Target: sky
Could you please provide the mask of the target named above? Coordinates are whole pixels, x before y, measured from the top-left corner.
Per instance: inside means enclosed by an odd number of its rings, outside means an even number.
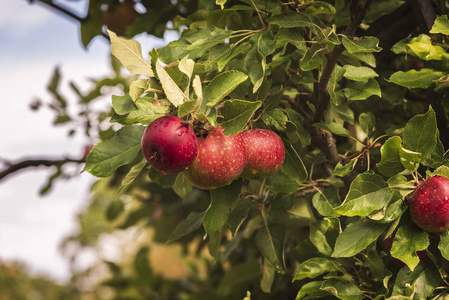
[[[92,41],[87,50],[81,44],[78,23],[56,13],[42,4],[31,4],[26,0],[14,1],[0,1],[0,138],[0,160],[16,161],[26,158],[61,158],[68,157],[77,158],[81,156],[85,145],[90,142],[81,134],[69,139],[66,128],[52,126],[53,114],[47,109],[41,109],[36,112],[30,111],[29,104],[36,98],[50,100],[46,87],[56,66],[60,68],[63,79],[61,92],[70,95],[69,82],[73,80],[85,91],[89,88],[89,78],[99,78],[111,73],[109,66],[109,45],[106,39],[98,37]],[[69,276],[68,262],[58,251],[59,241],[77,229],[76,216],[87,204],[89,186],[96,178],[85,172],[68,181],[58,181],[49,194],[41,197],[39,191],[52,171],[45,167],[24,170],[0,181],[0,260],[20,260],[26,262],[32,272],[46,274],[58,280],[66,280]],[[142,45],[145,52],[164,42],[147,36],[140,36],[136,38]],[[85,10],[86,1],[71,1],[77,3],[76,10],[82,14]],[[72,94],[71,101],[75,101],[76,97]]]

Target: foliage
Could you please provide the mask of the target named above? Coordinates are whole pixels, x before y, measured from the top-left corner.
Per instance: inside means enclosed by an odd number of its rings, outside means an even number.
[[[445,14],[445,2],[418,1],[436,8],[434,19],[403,1],[279,1],[269,0],[215,1],[142,1],[146,9],[127,31],[129,36],[144,32],[161,36],[168,22],[181,33],[178,39],[159,49],[142,49],[139,43],[108,31],[116,77],[99,80],[90,96],[81,96],[82,103],[88,105],[99,97],[102,85],[118,87],[122,90],[111,98],[112,111],[97,113],[95,135],[101,139],[88,156],[84,170],[102,179],[94,186],[94,195],[107,194],[102,200],[107,220],[102,233],[78,241],[84,247],[95,245],[102,234],[113,234],[133,228],[152,228],[155,233],[151,241],[135,243],[130,266],[108,261],[110,276],[103,284],[114,291],[113,299],[310,299],[318,298],[339,299],[442,299],[448,295],[448,233],[429,234],[414,227],[409,217],[407,198],[419,182],[435,173],[448,178],[449,108],[446,100],[449,65],[446,39],[449,32],[449,22]],[[247,128],[269,128],[283,137],[286,148],[286,159],[280,171],[265,180],[238,180],[228,186],[212,191],[199,190],[186,181],[182,174],[164,175],[149,167],[142,158],[139,146],[142,131],[152,120],[166,113],[207,125],[222,126],[226,134],[234,135]],[[170,278],[153,270],[155,262],[149,259],[154,243],[182,244],[186,252],[193,244],[198,259],[184,278]],[[103,1],[91,1],[89,9],[94,17],[80,28],[85,45],[99,30],[93,23]],[[128,79],[121,75],[116,59],[132,74]],[[156,2],[169,14],[155,13]],[[149,53],[150,59],[143,58],[142,51]],[[405,19],[414,26],[402,26]]]
[[[43,275],[31,275],[31,273],[27,267],[17,262],[10,262],[8,263],[0,262],[0,298],[5,300],[34,299],[68,299],[68,295],[75,296],[80,296],[75,292],[70,290],[62,285],[57,283]]]

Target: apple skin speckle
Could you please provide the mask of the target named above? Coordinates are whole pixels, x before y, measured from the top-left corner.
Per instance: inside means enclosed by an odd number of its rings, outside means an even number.
[[[412,219],[418,227],[428,232],[441,232],[447,230],[449,227],[449,180],[440,176],[435,176],[428,179],[419,185],[414,192],[410,200],[410,211]]]
[[[273,131],[265,129],[250,129],[237,134],[241,136],[244,142],[247,155],[247,162],[244,170],[241,175],[242,178],[261,178],[270,176],[277,172],[281,167],[285,158],[285,148],[281,138]]]
[[[145,130],[142,136],[141,147],[144,156],[151,166],[158,170],[162,173],[169,174],[179,173],[189,167],[194,160],[197,154],[198,142],[195,134],[192,128],[186,124],[183,120],[175,116],[163,116],[153,121]]]
[[[210,131],[207,136],[198,138],[198,155],[189,168],[183,172],[186,179],[195,186],[202,189],[210,190],[225,186],[229,184],[239,177],[245,166],[246,162],[246,153],[242,138],[238,135],[230,136],[225,136],[221,127],[219,126]]]

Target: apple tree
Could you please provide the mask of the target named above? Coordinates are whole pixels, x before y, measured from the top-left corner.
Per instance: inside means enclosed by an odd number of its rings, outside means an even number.
[[[91,232],[86,221],[76,239],[81,245],[95,244],[102,234],[134,228],[153,228],[155,242],[182,245],[186,252],[194,245],[198,261],[184,278],[168,279],[154,271],[148,257],[152,249],[145,245],[135,250],[127,271],[117,263],[106,261],[111,275],[98,285],[112,288],[115,299],[444,299],[449,298],[449,235],[445,229],[432,232],[421,229],[411,217],[409,205],[414,191],[420,183],[434,176],[449,178],[448,77],[449,66],[447,1],[415,0],[334,0],[330,1],[240,0],[125,1],[140,8],[124,28],[107,30],[101,18],[105,7],[125,4],[118,1],[89,0],[89,16],[81,21],[81,38],[85,46],[97,35],[108,36],[115,75],[98,81],[89,95],[78,94],[86,107],[102,96],[103,87],[114,87],[114,93],[109,99],[110,110],[89,114],[94,120],[85,131],[100,139],[87,156],[84,170],[99,178],[92,188],[92,200],[101,220],[87,219],[102,225],[98,233]],[[195,133],[198,140],[216,137],[232,140],[249,130],[266,130],[278,136],[285,155],[282,165],[273,172],[247,176],[232,174],[224,185],[208,184],[216,172],[227,176],[233,172],[241,147],[230,148],[230,153],[218,159],[211,149],[221,149],[198,145],[197,159],[201,156],[204,163],[172,172],[160,172],[149,164],[142,151],[142,134],[150,123],[164,116],[173,116]],[[132,36],[143,33],[161,36],[167,30],[179,31],[179,38],[158,49],[144,49]],[[428,208],[449,214],[449,197],[445,188],[439,186],[441,205]],[[224,170],[213,169],[205,178],[198,175],[217,159],[228,164]],[[164,142],[175,137],[166,133]]]

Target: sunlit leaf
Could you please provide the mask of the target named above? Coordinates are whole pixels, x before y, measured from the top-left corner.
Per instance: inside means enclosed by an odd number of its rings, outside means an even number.
[[[440,33],[445,35],[449,35],[449,23],[448,16],[446,15],[440,15],[435,21],[430,31],[430,33],[436,34]]]
[[[366,36],[362,38],[353,38],[345,36],[342,37],[342,42],[347,51],[352,54],[357,53],[364,53],[379,52],[383,49],[379,47],[378,48],[379,41],[376,37]]]
[[[391,75],[388,81],[396,84],[410,89],[413,88],[421,88],[425,89],[432,85],[433,83],[444,75],[444,73],[433,69],[423,68],[419,71],[415,70],[410,70],[405,72],[401,71],[396,72]]]
[[[184,101],[189,99],[180,88],[172,78],[162,66],[159,60],[156,64],[156,71],[160,80],[160,82],[166,95],[168,100],[176,107],[182,104]]]
[[[316,257],[308,260],[300,264],[297,269],[293,280],[301,280],[307,278],[315,278],[325,273],[328,273],[333,271],[336,269],[335,264],[332,260],[326,258]]]
[[[424,250],[428,247],[429,241],[428,234],[424,231],[418,229],[408,224],[400,227],[395,235],[392,246],[391,251],[391,255],[396,258],[402,261],[413,271],[418,264],[420,260],[416,252]]]
[[[254,113],[261,105],[261,101],[254,102],[242,100],[228,100],[224,102],[224,105],[220,112],[223,117],[222,123],[220,124],[222,128],[225,135],[234,135],[241,131],[248,122]]]
[[[141,46],[139,42],[132,40],[127,40],[120,38],[113,32],[108,30],[108,32],[111,42],[111,52],[122,64],[128,71],[134,74],[138,74],[147,75],[153,78],[154,74],[151,65],[152,64],[143,59]]]
[[[374,211],[382,208],[388,201],[392,194],[392,190],[388,186],[381,176],[371,173],[363,173],[358,175],[356,179],[351,183],[349,191],[342,205],[335,208],[338,213],[349,216],[367,216]]]
[[[240,71],[232,70],[221,73],[214,78],[209,84],[206,88],[206,94],[209,101],[208,106],[214,106],[218,104],[221,100],[235,89],[239,85],[249,77]]]

